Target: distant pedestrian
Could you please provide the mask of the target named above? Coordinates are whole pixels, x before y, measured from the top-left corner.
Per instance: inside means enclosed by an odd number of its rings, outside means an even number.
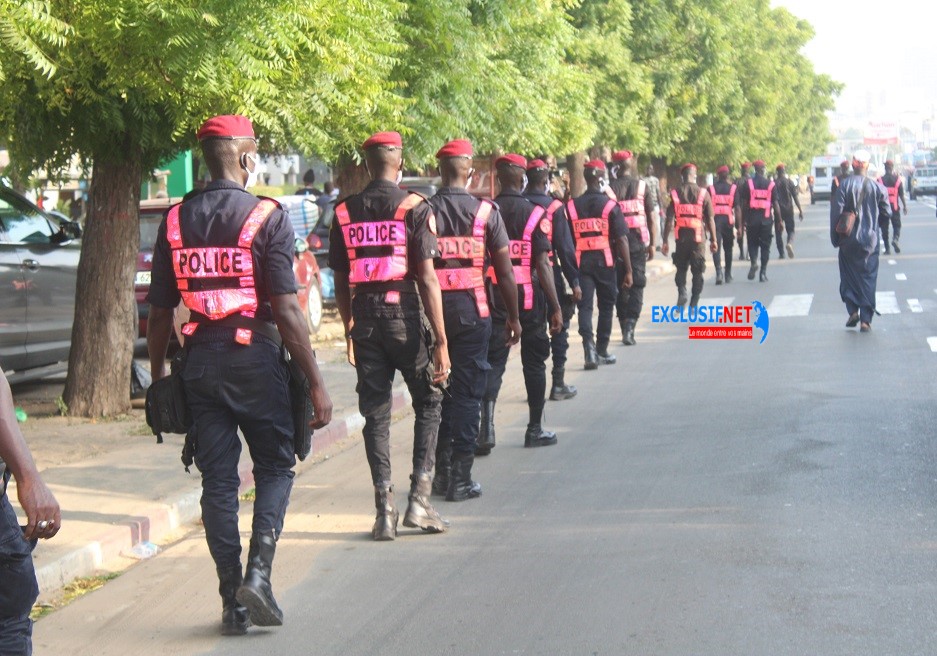
[[[885,163],[885,174],[877,181],[884,186],[887,192],[891,212],[880,217],[880,226],[885,250],[885,254],[890,254],[890,245],[894,247],[895,253],[901,253],[899,242],[901,230],[901,214],[899,210],[899,201],[905,216],[908,211],[901,176],[894,172],[894,162],[888,159]],[[893,239],[889,243],[889,223],[893,229]]]
[[[37,540],[53,538],[62,526],[59,506],[53,495],[41,478],[16,420],[12,394],[4,373],[0,370],[0,575],[0,654],[7,656],[29,656],[32,651],[32,622],[29,615],[39,593],[32,555]],[[16,479],[18,501],[26,516],[26,526],[22,529],[6,494],[7,486],[11,476]]]
[[[773,198],[776,221],[776,241],[780,259],[785,259],[785,250],[788,257],[793,259],[794,255],[793,243],[795,229],[794,214],[794,207],[797,207],[800,222],[804,219],[803,211],[799,201],[799,190],[796,184],[787,176],[785,164],[777,164],[776,171],[775,191]],[[786,230],[786,248],[783,234]]]
[[[294,195],[312,195],[316,197],[320,196],[321,192],[315,187],[315,174],[314,170],[310,168],[304,173],[303,178],[304,186],[296,191]]]
[[[319,213],[321,215],[327,210],[329,206],[337,200],[339,192],[332,181],[326,181],[323,186],[323,193],[316,198],[316,203],[319,209]]]
[[[664,217],[662,212],[663,204],[660,181],[656,176],[653,164],[648,164],[644,179],[647,185],[648,195],[654,207],[652,220],[656,221],[659,229],[657,235],[663,235]],[[655,250],[660,253],[661,249],[658,243]]]
[[[736,212],[736,233],[737,243],[740,250],[739,260],[748,260],[749,258],[744,249],[744,243],[746,226],[743,216],[744,211],[740,202],[742,192],[742,188],[747,186],[750,176],[749,171],[751,167],[751,163],[745,160],[740,167],[740,177],[735,181],[736,191],[736,200],[735,204]]]
[[[876,290],[879,261],[879,218],[890,213],[887,192],[880,184],[867,178],[867,170],[871,155],[867,150],[859,150],[854,154],[852,163],[854,174],[848,177],[838,186],[831,203],[830,222],[830,233],[833,246],[839,248],[840,294],[849,314],[846,326],[853,327],[860,323],[860,332],[870,332],[872,317],[876,310]],[[845,219],[850,213],[854,215],[851,227]]]

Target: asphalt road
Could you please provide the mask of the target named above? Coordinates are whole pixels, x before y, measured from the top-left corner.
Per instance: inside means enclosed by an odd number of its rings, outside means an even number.
[[[518,359],[514,359],[498,412],[498,448],[475,466],[484,497],[460,504],[437,503],[454,524],[448,535],[416,535],[405,528],[392,544],[369,541],[373,499],[360,443],[298,478],[274,568],[275,588],[286,615],[286,626],[225,640],[216,635],[220,609],[212,565],[199,531],[36,626],[36,654],[524,654],[904,654],[937,654],[937,557],[935,408],[937,329],[937,226],[933,205],[916,202],[905,222],[901,256],[883,257],[879,277],[880,311],[870,335],[844,329],[846,312],[839,298],[836,253],[829,243],[826,202],[810,208],[797,233],[796,260],[771,261],[768,283],[747,282],[745,263],[736,262],[735,283],[716,288],[710,264],[703,302],[747,304],[758,299],[769,309],[770,331],[766,341],[690,341],[684,325],[640,323],[637,347],[615,346],[619,364],[583,373],[577,339],[572,349],[572,382],[580,387],[579,398],[547,405],[547,424],[559,432],[559,445],[534,451],[521,448],[525,414]],[[394,425],[395,475],[401,512],[405,504],[409,420]],[[677,298],[671,279],[648,288],[646,318],[652,304],[671,304]]]

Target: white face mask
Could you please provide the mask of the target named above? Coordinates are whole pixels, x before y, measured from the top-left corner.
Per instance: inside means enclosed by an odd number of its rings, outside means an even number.
[[[255,186],[258,180],[259,174],[257,158],[250,154],[245,154],[245,162],[248,158],[253,161],[253,171],[244,166],[242,168],[248,172],[248,176],[247,180],[244,184],[245,190]]]
[[[402,180],[403,175],[402,174],[402,170],[398,170],[395,182],[398,186]]]
[[[522,190],[526,190],[528,186],[528,179],[526,174],[524,174],[522,180]]]
[[[602,177],[599,181],[599,191],[603,193],[604,193],[607,187],[607,181],[603,178]]]
[[[466,179],[466,183],[465,188],[467,189],[471,188],[472,183],[472,179],[474,175],[475,171],[474,167],[473,169],[470,169],[470,171]]]

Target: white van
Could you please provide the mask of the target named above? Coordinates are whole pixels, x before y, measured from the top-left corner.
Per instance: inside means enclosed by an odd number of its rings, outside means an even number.
[[[831,197],[833,179],[839,172],[839,167],[840,163],[844,158],[841,156],[821,156],[814,157],[812,161],[811,172],[814,178],[813,192],[811,196],[811,204],[819,199],[824,199],[829,200]]]
[[[912,183],[911,198],[914,199],[919,195],[930,194],[937,194],[937,165],[928,165],[915,168],[911,183]]]

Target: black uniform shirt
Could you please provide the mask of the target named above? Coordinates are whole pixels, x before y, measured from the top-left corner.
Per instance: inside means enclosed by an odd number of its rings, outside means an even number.
[[[429,201],[436,216],[439,237],[472,236],[475,215],[479,207],[480,200],[461,187],[443,187]],[[508,246],[509,238],[497,204],[493,203],[493,208],[488,217],[486,225],[485,246],[488,255]],[[437,257],[435,264],[436,268],[457,268],[461,265],[452,260],[443,260]]]
[[[764,209],[752,209],[750,206],[750,190],[747,180],[743,185],[738,188],[738,203],[746,222],[772,222],[770,208],[773,201],[773,196],[768,199],[769,205],[769,210],[766,217]],[[770,182],[766,177],[757,175],[752,180],[755,188],[763,190],[768,189]]]
[[[736,186],[735,207],[743,208],[743,218],[744,216],[744,206],[741,204],[742,200],[742,189],[747,187],[749,176],[745,175],[746,176],[740,176],[735,182]]]
[[[338,203],[345,203],[352,221],[371,221],[392,220],[400,203],[410,194],[394,183],[386,180],[373,180],[361,193],[353,195]],[[435,219],[431,206],[426,202],[422,202],[405,214],[407,236],[408,268],[407,280],[415,280],[418,262],[434,258],[438,255],[437,240],[435,233]],[[333,270],[344,273],[350,273],[350,264],[343,232],[337,218],[330,228],[329,254],[328,263]],[[378,286],[386,283],[373,283]],[[415,285],[411,291],[416,291]]]
[[[226,180],[217,180],[209,183],[202,192],[181,204],[179,221],[184,248],[236,245],[245,220],[260,200],[240,185]],[[269,300],[271,296],[296,293],[297,287],[293,266],[296,237],[287,212],[279,207],[270,215],[256,235],[252,244],[252,250],[258,308],[256,318],[272,322],[273,316]],[[154,307],[175,308],[181,299],[174,272],[170,246],[166,234],[166,222],[165,217],[159,228],[153,254],[151,284],[147,299]]]
[[[632,176],[627,176],[620,178],[616,178],[609,183],[610,187],[615,194],[619,201],[624,200],[631,200],[637,198],[639,185],[642,179]],[[655,195],[649,184],[645,191],[644,204],[646,217],[651,219],[655,206]],[[639,251],[643,249],[644,247],[640,228],[630,228],[630,237],[629,242],[631,250]]]
[[[572,200],[579,218],[594,217],[601,217],[606,204],[611,200],[606,194],[598,191],[588,190],[582,195]],[[623,237],[628,243],[628,235],[629,231],[626,225],[620,208],[616,203],[609,215],[609,242],[613,257],[617,257],[614,244],[618,239]],[[580,269],[586,269],[587,264],[593,268],[607,266],[604,254],[599,251],[587,251],[582,253],[582,258],[580,264]],[[575,244],[575,235],[573,231],[573,240]]]
[[[579,286],[579,272],[576,264],[575,249],[568,221],[566,217],[565,204],[561,204],[554,213],[552,231],[552,245],[554,253],[558,260],[564,276],[571,288]],[[524,195],[530,201],[546,209],[555,199],[548,194],[528,191]]]
[[[699,201],[700,188],[696,183],[681,183],[676,189],[679,198],[681,203],[694,205]],[[707,191],[704,199],[702,217],[704,235],[707,220],[713,217],[714,210],[711,197]],[[675,229],[676,234],[675,239],[678,242],[696,243],[695,230],[688,228]],[[675,221],[675,208],[672,202],[667,211],[667,215],[668,221]]]
[[[536,205],[519,193],[511,191],[504,191],[495,199],[498,204],[507,233],[510,239],[515,241],[522,240],[527,222]],[[538,222],[531,236],[532,250],[532,255],[536,256],[542,253],[548,253],[552,250],[550,241],[542,231]],[[544,213],[543,218],[547,218]]]
[[[792,179],[788,177],[777,178],[774,191],[774,196],[781,211],[786,214],[792,213],[795,205],[794,201],[799,191]]]
[[[881,178],[883,185],[887,188],[893,188],[899,178],[899,176],[893,172],[892,174],[886,173]],[[904,200],[904,183],[898,189],[898,197]]]

